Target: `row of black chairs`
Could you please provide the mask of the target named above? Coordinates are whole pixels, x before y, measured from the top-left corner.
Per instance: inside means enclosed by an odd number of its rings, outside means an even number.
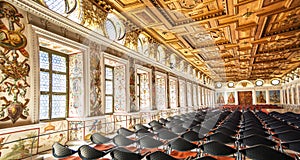
[[[141,159],[145,157],[149,160],[157,160],[162,159],[166,160],[181,159],[216,159],[210,156],[229,156],[235,159],[242,159],[242,156],[255,159],[273,159],[271,157],[288,160],[293,158],[283,152],[283,147],[279,147],[280,151],[276,148],[278,143],[271,137],[279,138],[279,142],[283,141],[282,145],[289,149],[293,149],[298,152],[297,146],[300,142],[291,143],[280,139],[281,134],[277,133],[277,125],[269,122],[270,119],[274,119],[281,121],[281,119],[272,114],[268,115],[262,112],[247,111],[243,112],[236,110],[232,112],[227,110],[201,110],[203,111],[189,113],[152,121],[146,125],[137,123],[134,127],[134,131],[124,128],[118,128],[117,135],[112,138],[106,137],[98,133],[94,133],[91,137],[91,142],[97,145],[94,148],[86,145],[81,146],[78,150],[78,155],[83,159],[90,159],[87,153],[98,156],[99,158],[104,156],[109,152],[112,158],[117,160],[134,159]],[[75,153],[77,151],[69,151],[70,155]],[[293,126],[296,131],[297,129],[295,126]],[[95,153],[99,151],[99,155]]]

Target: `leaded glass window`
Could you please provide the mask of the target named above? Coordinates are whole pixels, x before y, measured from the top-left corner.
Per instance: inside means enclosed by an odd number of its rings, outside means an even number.
[[[109,114],[112,113],[113,113],[114,107],[113,109],[114,103],[114,85],[114,68],[110,66],[105,66],[105,113]]]
[[[112,40],[116,40],[117,36],[117,32],[116,28],[114,24],[111,20],[107,19],[105,25],[106,23],[106,31],[108,35],[108,38]]]
[[[68,72],[68,56],[48,49],[42,48],[39,55],[40,67],[40,120],[49,120],[54,119],[65,118],[67,114],[68,98],[68,76],[67,78]]]
[[[45,4],[49,7],[48,8],[60,14],[64,14],[65,12],[65,7],[66,3],[65,5],[65,0],[44,0]]]

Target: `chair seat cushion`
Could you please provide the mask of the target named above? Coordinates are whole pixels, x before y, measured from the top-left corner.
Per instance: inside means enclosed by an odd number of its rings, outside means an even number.
[[[114,147],[116,147],[112,144],[97,144],[94,148],[101,151],[105,151],[110,149]]]
[[[180,159],[184,159],[188,157],[196,157],[198,153],[196,152],[191,151],[181,152],[173,150],[170,155],[175,158]]]

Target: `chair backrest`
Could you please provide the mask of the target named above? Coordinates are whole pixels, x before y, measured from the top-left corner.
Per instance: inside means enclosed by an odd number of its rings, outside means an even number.
[[[299,140],[300,138],[300,131],[292,130],[288,130],[288,131],[277,133],[272,136],[274,136],[282,140],[283,141],[288,141]]]
[[[154,152],[146,156],[146,159],[149,160],[176,160],[178,159],[174,158],[168,154],[165,153],[160,151],[155,151],[157,152]]]
[[[161,139],[166,140],[170,140],[175,138],[179,136],[178,135],[170,131],[166,130],[163,131],[158,133],[157,136]]]
[[[135,131],[137,131],[141,129],[149,130],[147,129],[150,129],[142,124],[135,124],[134,127]]]
[[[142,138],[138,140],[138,142],[141,148],[157,148],[163,145],[164,143],[153,138],[148,136],[146,136],[142,137]]]
[[[200,148],[206,153],[217,156],[227,156],[233,154],[237,152],[236,150],[220,142],[216,141],[210,141],[206,143],[201,145]]]
[[[55,158],[62,158],[70,156],[77,152],[77,151],[72,150],[67,147],[68,146],[63,146],[63,145],[57,142],[55,142],[52,146],[52,153]]]
[[[240,152],[246,156],[247,157],[251,159],[255,159],[276,160],[293,160],[295,159],[291,157],[270,147],[263,145],[255,145],[255,146],[240,150]]]
[[[215,133],[208,136],[207,135],[207,139],[217,141],[224,143],[233,143],[237,140],[236,139],[232,137],[227,135],[220,132],[217,132]]]
[[[111,141],[111,139],[104,136],[98,133],[95,133],[91,135],[90,140],[95,144],[100,144],[109,143],[107,142]]]
[[[181,137],[185,139],[186,140],[190,141],[191,142],[200,141],[201,139],[200,137],[199,139],[198,133],[194,131],[190,130],[191,131],[188,131],[182,134]]]
[[[125,149],[121,148],[118,148],[110,152],[111,157],[115,160],[139,160],[143,159],[143,156],[139,154],[131,152]]]
[[[132,131],[123,127],[122,127],[118,129],[117,132],[117,133],[122,135],[125,136],[130,136],[134,134],[135,132]]]
[[[116,135],[112,140],[115,145],[120,146],[127,146],[132,144],[136,142],[136,141],[129,139],[122,135]]]
[[[181,151],[189,151],[193,149],[198,148],[198,146],[197,145],[186,140],[182,138],[178,138],[174,140],[169,143],[169,147],[174,150]]]
[[[273,141],[262,136],[253,134],[254,135],[246,136],[248,137],[244,137],[240,139],[239,138],[239,142],[240,142],[245,145],[248,146],[252,146],[256,145],[261,144],[269,146],[276,146],[277,144],[277,143]]]
[[[98,150],[97,150],[87,145],[82,145],[78,150],[78,154],[80,158],[84,160],[97,159],[102,157],[106,155],[109,152],[105,152]]]

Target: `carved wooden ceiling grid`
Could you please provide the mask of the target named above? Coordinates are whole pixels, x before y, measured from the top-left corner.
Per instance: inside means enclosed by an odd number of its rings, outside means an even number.
[[[300,0],[116,0],[108,2],[119,12],[156,39],[176,51],[184,57],[194,66],[216,81],[232,81],[264,79],[280,78],[300,66]]]

